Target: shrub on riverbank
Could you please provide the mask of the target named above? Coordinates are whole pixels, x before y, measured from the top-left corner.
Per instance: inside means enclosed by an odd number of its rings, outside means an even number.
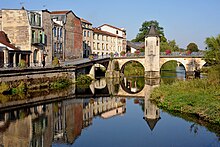
[[[76,83],[78,84],[76,85],[90,85],[93,79],[90,77],[86,75],[79,75],[81,76],[77,77]]]
[[[220,95],[219,72],[214,69],[214,68],[211,70],[213,75],[209,74],[209,78],[207,79],[196,79],[188,81],[178,81],[170,85],[161,84],[161,86],[157,88],[155,88],[151,95],[151,99],[156,102],[159,107],[170,111],[175,111],[185,113],[193,114],[200,117],[201,118],[212,123],[219,124],[220,124]]]
[[[70,80],[66,79],[60,79],[50,84],[50,88],[53,89],[60,89],[68,87],[71,83]]]

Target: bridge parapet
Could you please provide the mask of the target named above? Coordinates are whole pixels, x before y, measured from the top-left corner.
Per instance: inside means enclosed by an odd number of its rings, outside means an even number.
[[[204,57],[204,52],[193,52],[190,54],[178,52],[173,52],[168,54],[165,52],[160,52],[160,57],[173,57],[171,58],[176,57],[181,57],[179,58],[188,57],[192,57],[190,58],[196,57],[200,58]],[[114,58],[141,58],[145,57],[145,52],[142,52],[138,53],[127,53],[123,56],[114,56]]]

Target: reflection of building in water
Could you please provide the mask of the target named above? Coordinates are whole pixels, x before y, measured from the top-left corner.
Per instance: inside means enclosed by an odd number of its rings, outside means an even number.
[[[145,100],[144,107],[144,117],[143,117],[145,121],[146,121],[148,125],[152,132],[157,123],[160,119],[160,111],[158,107],[153,103],[150,100],[150,95],[152,91],[155,87],[158,87],[158,84],[156,83],[159,83],[159,78],[158,81],[155,81],[155,79],[149,79],[145,82],[149,85],[145,85],[147,90],[146,89],[145,97],[144,102]],[[154,85],[155,84],[157,85]]]
[[[128,79],[125,77],[124,76],[124,81],[125,87],[131,91],[132,92],[138,92],[139,90],[137,86],[137,81],[136,80]]]
[[[84,102],[83,116],[84,126],[85,127],[89,126],[92,122],[92,118],[95,116],[100,115],[102,116],[100,117],[107,118],[124,113],[126,111],[125,104],[122,100],[122,98],[110,97],[101,97],[103,98],[93,99],[87,100],[87,102]]]
[[[0,113],[0,146],[11,146],[15,147],[20,146],[30,146],[34,147],[43,146],[52,146],[52,143],[61,144],[73,144],[76,138],[80,135],[83,128],[90,125],[94,116],[101,115],[103,114],[106,117],[110,117],[116,115],[110,111],[117,110],[118,114],[125,112],[125,104],[120,98],[116,98],[102,97],[104,98],[92,99],[74,99],[57,102],[51,104],[35,106],[28,108],[24,108],[16,110],[11,110],[7,112]],[[106,115],[108,111],[112,115]]]
[[[54,136],[53,141],[59,144],[67,143],[68,144],[73,144],[73,143],[75,140],[81,133],[83,121],[82,115],[83,117],[83,111],[82,100],[81,102],[77,102],[73,100],[68,100],[68,101],[56,103],[57,104],[53,104],[54,118],[54,122],[53,120],[54,126]]]
[[[46,116],[47,114],[46,109],[44,105],[40,105],[42,106],[36,106],[31,108],[27,108],[19,110],[16,110],[0,114],[0,124],[1,124],[0,128],[1,136],[1,140],[0,142],[2,146],[14,146],[12,147],[21,146],[34,146],[32,147],[39,146],[46,146],[51,144],[47,144],[49,139],[48,137],[44,135],[46,129],[48,125],[48,119]]]

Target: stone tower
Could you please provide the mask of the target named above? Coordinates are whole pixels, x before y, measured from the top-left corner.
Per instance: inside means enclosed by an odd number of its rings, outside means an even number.
[[[154,25],[151,26],[149,31],[147,35],[146,33],[145,40],[145,67],[146,65],[145,73],[145,77],[148,78],[152,79],[153,78],[159,78],[160,76],[160,69],[159,65],[160,57],[160,41],[159,34],[156,29]]]

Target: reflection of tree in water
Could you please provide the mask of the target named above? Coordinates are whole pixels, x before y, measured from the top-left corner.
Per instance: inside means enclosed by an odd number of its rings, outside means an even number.
[[[119,91],[119,84],[115,84],[114,87],[114,92],[116,95]]]
[[[203,121],[199,119],[194,115],[187,114],[181,113],[171,112],[171,111],[169,112],[165,110],[162,110],[174,116],[176,116],[184,119],[190,122],[194,122],[193,123],[190,127],[189,129],[191,133],[192,131],[196,134],[200,133],[198,132],[198,128],[199,130],[198,126],[203,126],[207,128],[210,132],[214,132],[218,138],[220,142],[220,126],[216,124],[212,124],[205,121]]]
[[[165,71],[167,72],[163,71],[165,72],[161,72],[161,82],[165,84],[171,84],[175,82],[176,80],[177,73],[175,72],[170,71],[172,72]]]
[[[192,132],[197,135],[198,133],[198,129],[199,129],[197,124],[195,123],[194,123],[190,126],[190,130],[191,134]]]

